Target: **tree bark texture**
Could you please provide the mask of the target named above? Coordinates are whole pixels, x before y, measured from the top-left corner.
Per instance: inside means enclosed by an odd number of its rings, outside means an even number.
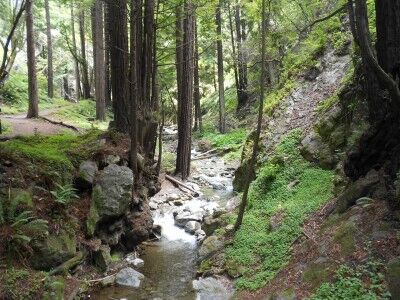
[[[82,60],[81,65],[82,71],[83,93],[83,98],[88,99],[90,98],[90,86],[89,75],[88,64],[86,54],[86,47],[85,26],[85,12],[82,8],[82,10],[79,15],[79,30],[80,34],[81,52],[81,56]]]
[[[50,11],[49,4],[49,0],[45,0],[46,25],[47,43],[47,59],[48,63],[47,68],[47,80],[48,84],[47,89],[47,94],[49,98],[53,98],[54,94],[53,69],[53,56],[52,41],[51,28]]]
[[[225,133],[226,128],[225,123],[226,123],[225,118],[225,102],[224,71],[223,53],[222,36],[222,23],[221,12],[222,0],[219,0],[219,4],[217,5],[216,12],[217,39],[217,53],[218,75],[218,79],[219,101],[219,129],[220,133]]]

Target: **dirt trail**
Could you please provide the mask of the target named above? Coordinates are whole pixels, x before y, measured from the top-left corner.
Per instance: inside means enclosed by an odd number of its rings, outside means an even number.
[[[42,118],[47,118],[57,112],[61,107],[57,107],[55,108],[47,109],[40,111],[40,118],[36,119],[26,119],[26,113],[22,114],[14,115],[0,115],[0,118],[8,123],[12,125],[12,131],[8,134],[0,135],[0,140],[6,140],[11,139],[18,136],[26,136],[33,135],[37,133],[45,135],[52,135],[61,133],[67,131],[72,133],[72,129],[65,126],[61,124],[54,124]]]

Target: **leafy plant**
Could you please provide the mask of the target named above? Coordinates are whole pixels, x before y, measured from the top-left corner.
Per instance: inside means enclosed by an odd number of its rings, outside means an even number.
[[[78,199],[79,197],[77,194],[77,190],[74,188],[72,184],[68,184],[64,185],[56,184],[57,189],[53,191],[49,192],[53,195],[55,202],[60,204],[65,205],[69,203],[74,199]]]
[[[381,263],[375,261],[371,261],[366,264],[355,268],[351,268],[345,265],[340,267],[336,274],[334,283],[324,283],[317,291],[315,295],[310,298],[310,300],[343,299],[365,300],[384,299],[390,299],[390,293],[387,292],[387,288],[384,283],[384,275],[380,272],[383,267]]]
[[[47,235],[48,227],[48,222],[45,220],[36,218],[31,211],[26,209],[23,204],[26,204],[21,201],[22,197],[11,197],[9,192],[8,200],[4,201],[0,201],[0,239],[2,243],[0,246],[0,254],[2,250],[8,253],[16,252],[21,255],[21,251],[30,250],[30,246],[29,245],[31,241]]]

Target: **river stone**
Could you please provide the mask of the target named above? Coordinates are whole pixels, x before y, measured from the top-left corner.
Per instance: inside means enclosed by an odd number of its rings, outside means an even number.
[[[216,279],[212,277],[208,277],[206,278],[200,278],[192,282],[193,286],[193,289],[197,291],[197,298],[200,299],[229,300],[232,296],[232,291],[229,291],[223,283]]]
[[[89,236],[93,235],[97,225],[100,221],[121,216],[128,210],[132,199],[133,175],[131,170],[127,167],[111,164],[101,171],[97,173],[94,183],[91,206],[87,223],[87,229]]]
[[[203,229],[208,237],[209,236],[213,234],[215,230],[222,227],[222,220],[219,218],[214,218],[210,216],[204,219],[203,228]]]
[[[149,206],[151,210],[156,210],[158,208],[158,204],[155,202],[151,201],[149,204]]]
[[[185,228],[184,228],[186,232],[190,234],[194,234],[196,231],[201,229],[201,224],[199,222],[195,221],[190,221],[186,223]]]
[[[175,225],[182,228],[190,221],[195,221],[199,222],[199,223],[203,221],[203,217],[202,213],[198,212],[199,213],[192,214],[189,212],[184,212],[180,214],[178,214],[175,218]]]
[[[221,239],[216,236],[211,236],[207,238],[206,238],[202,244],[199,250],[199,255],[200,259],[203,259],[207,257],[211,254],[217,251],[223,247],[224,245],[223,241],[221,241]]]
[[[131,268],[128,267],[121,270],[116,276],[116,283],[121,286],[129,287],[134,288],[139,288],[142,282],[145,277],[144,275]]]
[[[98,167],[96,162],[92,161],[85,161],[81,163],[79,167],[79,171],[76,179],[76,183],[79,189],[87,189],[92,187],[95,177],[95,176],[98,171]]]

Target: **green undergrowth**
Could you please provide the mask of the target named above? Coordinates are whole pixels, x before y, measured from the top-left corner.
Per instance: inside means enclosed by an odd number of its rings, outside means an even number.
[[[301,157],[298,145],[302,134],[298,131],[294,131],[285,137],[277,148],[274,155],[260,170],[256,180],[252,183],[249,196],[249,205],[241,228],[235,236],[233,245],[226,250],[227,260],[233,265],[239,265],[243,269],[242,276],[235,283],[239,289],[257,289],[263,286],[277,274],[288,262],[290,258],[290,249],[292,244],[301,233],[301,226],[309,214],[315,211],[332,197],[333,173],[313,166]],[[273,230],[270,220],[274,216],[281,220]]]
[[[96,102],[93,100],[81,100],[79,103],[70,105],[62,108],[56,113],[57,117],[63,120],[67,123],[78,127],[84,129],[97,128],[101,130],[107,130],[112,115],[110,111],[107,111],[107,120],[103,122],[96,121]]]
[[[12,127],[11,123],[6,120],[1,120],[2,132],[3,135],[10,134],[12,131]]]
[[[97,148],[97,138],[102,132],[98,130],[92,130],[82,135],[77,135],[66,133],[58,135],[50,136],[35,135],[30,137],[22,137],[14,139],[4,143],[0,144],[0,154],[5,157],[8,157],[15,160],[27,161],[32,166],[38,169],[42,169],[53,170],[59,172],[69,172],[78,165],[80,161],[90,156]]]
[[[318,288],[314,296],[311,297],[310,300],[350,299],[355,300],[391,299],[390,295],[387,291],[387,287],[384,281],[384,276],[382,272],[383,266],[382,264],[376,261],[370,261],[365,264],[354,268],[345,265],[341,266],[337,272],[333,283],[324,283]]]

